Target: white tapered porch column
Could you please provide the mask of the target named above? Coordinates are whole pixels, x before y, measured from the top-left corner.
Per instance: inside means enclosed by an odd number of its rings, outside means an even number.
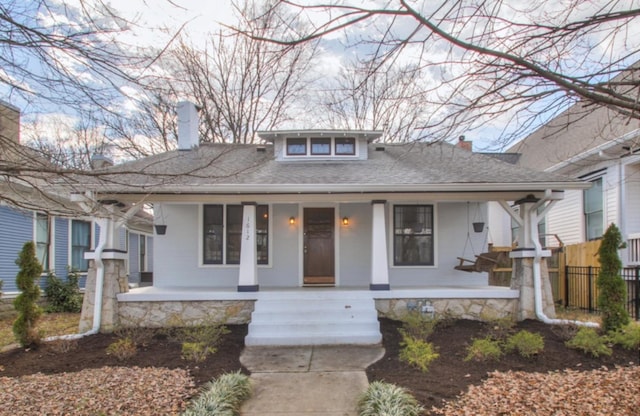
[[[243,216],[241,240],[240,263],[239,271],[238,292],[249,292],[258,291],[259,287],[257,279],[257,259],[256,236],[256,202],[242,202],[243,208]]]
[[[372,261],[370,290],[390,290],[389,277],[388,259],[386,239],[387,237],[385,215],[385,205],[386,201],[382,200],[374,200],[372,203],[373,216],[372,225]]]

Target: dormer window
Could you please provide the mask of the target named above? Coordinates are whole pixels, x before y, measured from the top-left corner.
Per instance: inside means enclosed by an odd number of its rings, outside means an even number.
[[[286,149],[287,155],[296,156],[303,156],[307,154],[307,138],[287,138]]]
[[[295,138],[286,138],[286,156],[297,157],[306,156],[312,158],[318,157],[351,156],[356,156],[357,154],[355,137],[311,137],[303,138],[297,137]]]
[[[331,138],[311,138],[311,155],[331,155]]]
[[[335,155],[355,155],[355,138],[335,138]]]

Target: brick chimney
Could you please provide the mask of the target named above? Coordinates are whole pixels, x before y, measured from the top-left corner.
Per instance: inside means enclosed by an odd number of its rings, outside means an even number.
[[[178,150],[190,150],[199,146],[199,135],[198,131],[199,123],[198,108],[194,103],[187,101],[182,101],[177,103],[178,129]]]
[[[473,141],[466,141],[464,135],[463,135],[459,137],[459,141],[457,142],[456,147],[472,152],[473,150]]]
[[[18,144],[20,141],[20,110],[12,105],[0,100],[0,135],[2,139],[0,143],[5,140]]]

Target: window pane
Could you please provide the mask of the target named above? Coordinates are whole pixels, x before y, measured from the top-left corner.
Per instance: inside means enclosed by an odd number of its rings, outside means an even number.
[[[331,155],[331,138],[311,138],[311,155]]]
[[[287,155],[306,155],[307,151],[306,150],[307,142],[306,138],[288,138],[287,141],[287,150],[286,148]]]
[[[227,205],[227,231],[226,254],[226,264],[240,264],[241,237],[242,227],[243,209],[242,205]]]
[[[84,253],[90,250],[91,244],[90,245],[91,237],[91,223],[77,220],[72,220],[72,241],[71,266],[73,270],[84,272],[88,271],[88,260],[84,260]]]
[[[203,232],[203,264],[222,264],[223,221],[223,209],[222,205],[205,205],[203,208],[204,215],[203,224],[204,229]]]
[[[256,236],[257,250],[257,264],[268,264],[268,254],[269,256],[268,246],[269,212],[268,205],[259,205],[257,208],[256,230],[257,234]]]
[[[139,267],[140,271],[146,271],[146,236],[142,235],[140,235],[139,240]]]
[[[355,138],[335,138],[335,155],[355,155]]]
[[[47,215],[38,213],[36,216],[36,255],[42,266],[44,271],[48,271],[50,269],[49,260],[49,248],[50,244],[49,235],[49,218]]]
[[[417,206],[394,206],[394,263],[397,265],[434,265],[433,252],[433,206]]]
[[[604,217],[603,204],[603,194],[602,177],[592,181],[592,187],[584,191],[584,210],[585,218],[586,240],[593,240],[602,236],[603,232]]]

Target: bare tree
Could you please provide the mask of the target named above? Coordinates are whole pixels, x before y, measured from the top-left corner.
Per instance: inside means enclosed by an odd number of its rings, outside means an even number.
[[[367,63],[356,62],[349,66],[345,66],[340,73],[335,86],[328,89],[323,100],[327,110],[324,116],[332,127],[339,128],[370,130],[383,130],[385,133],[382,140],[409,141],[419,136],[421,127],[427,118],[424,105],[428,97],[427,91],[421,86],[420,72],[409,65],[399,68],[392,66],[372,71]]]
[[[209,38],[204,50],[200,50],[183,38],[173,56],[174,61],[182,64],[174,78],[184,80],[182,88],[201,105],[202,133],[203,140],[216,142],[251,143],[255,140],[255,131],[273,129],[293,118],[292,108],[299,104],[311,80],[309,73],[316,52],[314,43],[298,49],[259,41],[224,28]],[[243,30],[257,37],[271,37],[280,32],[283,16],[275,14],[267,7],[265,12],[259,2],[247,1],[237,10],[244,19]]]
[[[432,106],[427,111],[431,114],[424,124],[425,135],[433,139],[454,137],[466,130],[489,126],[497,119],[495,126],[507,125],[496,133],[504,144],[527,132],[544,120],[579,101],[587,106],[595,104],[609,108],[628,119],[640,119],[639,82],[639,67],[631,66],[640,56],[640,42],[635,23],[640,13],[637,2],[569,0],[561,5],[545,1],[513,2],[505,0],[493,2],[459,1],[421,2],[402,0],[349,4],[342,2],[317,3],[282,0],[271,11],[275,13],[295,13],[301,18],[306,17],[315,24],[310,30],[302,31],[292,27],[282,36],[262,36],[245,32],[254,38],[289,46],[341,34],[347,45],[366,50],[371,74],[382,71],[396,62],[410,61],[421,78],[428,75],[432,83],[429,87]],[[617,77],[624,69],[627,75]]]

